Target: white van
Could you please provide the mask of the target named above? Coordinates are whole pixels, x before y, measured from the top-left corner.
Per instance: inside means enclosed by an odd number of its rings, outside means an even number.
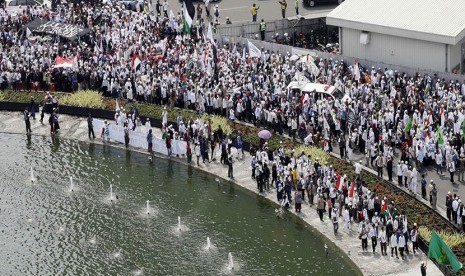
[[[287,87],[289,91],[294,95],[298,92],[301,96],[308,92],[312,102],[316,102],[318,100],[332,98],[330,99],[334,100],[338,99],[341,103],[346,102],[350,104],[353,100],[351,98],[340,91],[334,86],[330,85],[316,83],[292,81]]]

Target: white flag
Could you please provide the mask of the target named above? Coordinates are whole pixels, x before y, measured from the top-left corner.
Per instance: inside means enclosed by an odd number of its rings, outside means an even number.
[[[358,63],[358,61],[356,61],[354,67],[354,76],[356,81],[359,81],[361,77],[360,75],[360,71]]]
[[[215,45],[215,41],[214,40],[212,31],[211,24],[210,24],[208,28],[207,35],[207,39],[209,39],[212,44]]]
[[[252,43],[248,40],[249,55],[251,58],[256,57],[261,57],[261,53],[260,49],[257,48],[259,47],[257,47]]]
[[[162,50],[162,54],[163,56],[166,50],[166,44],[167,40],[166,38],[162,40],[158,43],[154,45],[154,47],[159,49]]]
[[[28,27],[26,30],[26,37],[29,38],[32,34],[32,33]]]

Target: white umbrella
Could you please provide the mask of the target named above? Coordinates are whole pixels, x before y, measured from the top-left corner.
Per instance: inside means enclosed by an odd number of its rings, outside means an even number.
[[[300,59],[301,58],[297,55],[295,54],[291,56],[290,59],[292,61],[296,61]]]

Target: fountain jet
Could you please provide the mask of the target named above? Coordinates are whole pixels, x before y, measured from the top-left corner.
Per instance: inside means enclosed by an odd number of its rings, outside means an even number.
[[[207,237],[207,243],[206,248],[208,251],[211,247],[211,244],[210,239],[211,238]]]
[[[34,171],[32,166],[31,165],[30,172],[30,178],[31,182],[35,182],[36,180],[36,178],[34,176]]]
[[[229,252],[228,255],[228,268],[231,270],[235,269],[234,268],[234,263],[233,258],[231,252]]]
[[[70,175],[70,192],[73,192],[74,188],[73,179]]]

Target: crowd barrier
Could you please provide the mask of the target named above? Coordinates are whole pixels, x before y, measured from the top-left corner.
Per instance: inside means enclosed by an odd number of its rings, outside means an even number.
[[[143,132],[143,127],[136,127],[135,131],[130,130],[129,137],[129,146],[142,149],[148,149],[147,137],[147,133]],[[109,131],[109,139],[114,142],[125,143],[124,134],[124,126],[116,125],[113,120],[108,125]],[[175,140],[171,140],[172,150],[172,155],[186,156],[186,147],[187,145],[185,141]],[[157,153],[168,155],[165,140],[159,138],[154,135],[153,140],[152,150]],[[93,121],[94,131],[97,135],[97,136],[101,134],[104,127],[104,120],[94,119]]]

